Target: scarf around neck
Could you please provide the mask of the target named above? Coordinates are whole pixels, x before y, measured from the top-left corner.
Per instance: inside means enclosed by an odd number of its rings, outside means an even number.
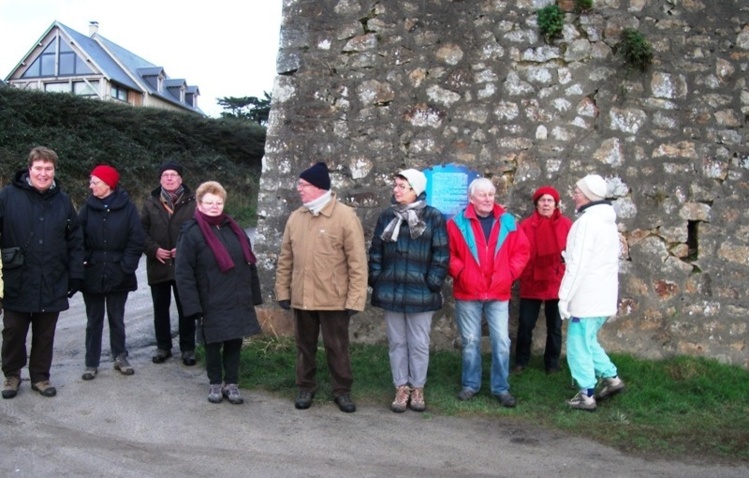
[[[556,268],[560,260],[562,248],[558,239],[555,226],[558,221],[561,214],[560,209],[555,209],[551,217],[547,218],[543,216],[536,211],[537,226],[535,232],[532,255],[533,263],[533,275],[535,280],[546,280],[554,276],[553,272]]]
[[[161,202],[164,207],[170,216],[174,214],[175,205],[178,201],[182,195],[184,191],[184,185],[180,185],[180,187],[172,193],[166,191],[162,186],[160,196]]]
[[[423,200],[419,200],[408,204],[393,204],[392,209],[395,216],[385,228],[380,238],[387,242],[397,242],[401,225],[405,219],[408,225],[411,239],[415,239],[421,236],[426,229],[426,225],[423,219],[423,213],[427,203]]]
[[[316,217],[320,212],[329,201],[332,195],[330,189],[328,191],[318,198],[314,200],[304,204],[304,206],[308,208]]]
[[[208,216],[196,209],[194,217],[209,247],[213,253],[221,272],[226,272],[234,267],[235,265],[226,248],[216,235],[213,228],[219,228],[225,221],[237,237],[241,246],[244,258],[248,263],[252,264],[256,263],[256,258],[251,249],[251,246],[245,233],[233,219],[225,214],[217,216]]]

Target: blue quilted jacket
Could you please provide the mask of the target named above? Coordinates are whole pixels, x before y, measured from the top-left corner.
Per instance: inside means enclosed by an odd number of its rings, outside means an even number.
[[[449,259],[449,248],[445,221],[440,211],[428,205],[423,211],[423,219],[427,226],[422,235],[412,240],[407,222],[403,220],[397,242],[385,242],[380,238],[386,227],[395,216],[391,207],[382,212],[378,219],[369,251],[369,285],[373,288],[371,304],[389,311],[407,313],[414,313],[438,310],[444,305],[441,290],[447,274]]]

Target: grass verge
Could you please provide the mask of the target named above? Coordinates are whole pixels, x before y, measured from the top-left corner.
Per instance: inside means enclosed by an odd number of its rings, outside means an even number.
[[[428,409],[425,418],[434,415],[484,417],[488,420],[524,422],[591,439],[631,454],[667,459],[696,460],[722,463],[749,464],[749,372],[739,367],[724,365],[713,360],[690,357],[679,357],[658,361],[640,359],[629,355],[611,354],[628,388],[625,392],[599,404],[596,413],[569,410],[565,402],[575,394],[565,363],[560,373],[547,375],[538,356],[522,374],[510,376],[511,391],[519,401],[515,409],[502,408],[488,392],[489,355],[484,357],[484,384],[481,392],[470,402],[461,402],[455,397],[460,387],[460,354],[455,351],[432,351],[426,393]],[[243,347],[240,385],[245,389],[259,389],[271,392],[292,402],[296,394],[294,379],[295,349],[293,338],[258,337],[251,340]],[[351,354],[355,380],[353,395],[359,405],[380,406],[386,414],[394,394],[386,346],[351,344]],[[318,388],[315,401],[331,400],[332,392],[323,350],[318,350]]]

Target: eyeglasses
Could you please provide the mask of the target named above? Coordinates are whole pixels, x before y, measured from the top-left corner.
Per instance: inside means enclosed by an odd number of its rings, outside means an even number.
[[[201,201],[201,204],[209,208],[214,207],[222,207],[224,206],[224,202],[220,201],[212,202]]]
[[[160,176],[163,178],[175,178],[181,176],[177,173],[164,173]]]
[[[98,186],[102,184],[104,182],[97,180],[90,180],[89,183],[92,186]]]

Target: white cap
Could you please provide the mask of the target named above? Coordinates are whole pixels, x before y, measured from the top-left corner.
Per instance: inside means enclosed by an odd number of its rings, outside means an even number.
[[[593,175],[588,175],[578,181],[576,185],[587,198],[592,201],[599,201],[605,199],[608,195],[608,186],[605,180],[599,175],[591,174]]]
[[[416,194],[417,198],[425,191],[427,183],[426,176],[422,172],[415,169],[409,169],[401,171],[396,175],[402,177],[406,179]]]

